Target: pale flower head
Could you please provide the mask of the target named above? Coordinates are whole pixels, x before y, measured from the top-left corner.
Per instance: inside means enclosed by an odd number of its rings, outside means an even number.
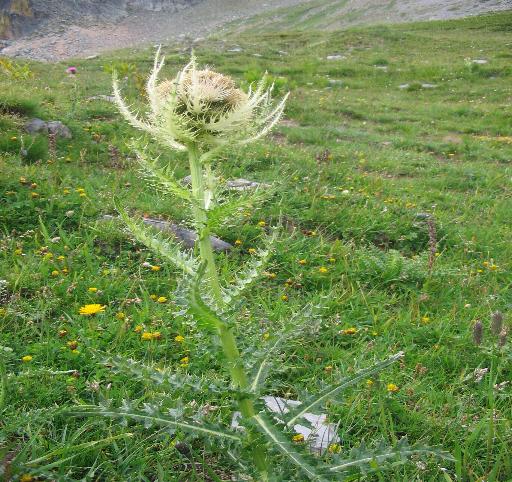
[[[164,58],[160,59],[159,50],[155,58],[154,66],[146,86],[150,110],[145,120],[132,112],[121,97],[117,79],[114,75],[114,94],[118,107],[123,115],[132,125],[149,133],[159,142],[174,149],[183,150],[192,142],[212,147],[236,143],[247,143],[257,139],[268,133],[281,117],[288,94],[275,106],[271,99],[272,86],[266,89],[267,79],[265,75],[253,90],[252,85],[246,93],[238,87],[232,78],[206,68],[198,69],[195,57],[180,71],[174,79],[159,81],[158,76],[164,64]]]

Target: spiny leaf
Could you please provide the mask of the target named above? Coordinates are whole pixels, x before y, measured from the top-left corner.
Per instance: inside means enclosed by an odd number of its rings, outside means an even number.
[[[399,352],[386,360],[370,367],[359,371],[355,374],[346,378],[339,384],[335,386],[331,386],[302,404],[297,409],[290,411],[290,417],[287,422],[287,426],[291,427],[295,424],[297,420],[303,417],[305,413],[311,412],[312,409],[318,405],[324,402],[346,388],[373,374],[378,372],[397,361],[399,359],[403,357],[403,352]]]
[[[289,459],[293,464],[300,468],[305,475],[311,480],[318,481],[323,481],[327,480],[323,475],[321,470],[313,465],[315,460],[304,454],[299,453],[290,441],[286,438],[284,434],[277,429],[271,422],[269,417],[262,412],[252,417],[252,418],[261,432],[272,442],[273,446]]]
[[[259,361],[255,363],[256,367],[253,374],[250,386],[250,391],[254,393],[263,385],[273,365],[272,359],[284,343],[304,330],[307,321],[311,327],[311,321],[315,316],[312,305],[307,305],[302,311],[293,315],[292,319],[288,321],[286,327],[277,335],[276,339],[261,355]]]
[[[224,385],[217,384],[212,380],[204,379],[189,374],[179,373],[175,373],[168,370],[160,370],[136,360],[119,356],[103,359],[103,364],[111,367],[114,371],[122,373],[138,380],[147,381],[151,381],[157,385],[169,386],[183,391],[186,387],[196,392],[221,392],[225,390]]]
[[[259,278],[272,253],[272,248],[276,238],[276,232],[275,229],[271,236],[267,236],[265,240],[265,244],[264,248],[258,251],[248,264],[245,269],[238,274],[233,284],[223,291],[223,298],[225,306],[230,306],[239,300],[247,288],[249,288],[255,280]]]
[[[364,472],[368,469],[372,470],[376,468],[373,465],[393,460],[404,462],[412,455],[432,455],[449,460],[454,460],[450,454],[437,447],[431,447],[419,445],[410,446],[406,437],[404,437],[394,446],[387,446],[382,444],[377,448],[373,450],[367,449],[365,445],[351,449],[349,457],[345,458],[337,457],[336,463],[328,468],[329,472],[344,473],[348,472],[355,467]]]
[[[141,222],[135,221],[122,209],[116,206],[117,210],[130,231],[138,241],[168,260],[185,273],[189,275],[195,274],[197,270],[197,261],[190,255],[181,250],[179,244],[169,239],[165,239],[161,234],[157,234],[149,228],[145,227]]]
[[[199,267],[195,276],[191,279],[186,288],[187,293],[188,309],[198,323],[203,326],[210,328],[217,328],[220,326],[225,324],[216,312],[209,306],[204,301],[200,291],[201,284],[206,267],[206,263],[202,263]],[[184,280],[185,284],[188,280]]]
[[[193,201],[190,191],[184,187],[174,176],[174,174],[169,167],[166,168],[158,166],[156,161],[150,160],[147,157],[144,149],[139,146],[133,141],[130,146],[134,150],[139,164],[145,173],[158,182],[161,187],[171,194],[190,203]]]
[[[179,429],[189,433],[205,436],[212,436],[221,438],[236,442],[242,442],[242,439],[238,435],[211,424],[202,424],[186,419],[178,419],[173,415],[160,412],[158,408],[152,405],[145,404],[144,410],[137,409],[126,403],[122,407],[117,408],[89,405],[78,406],[72,413],[77,416],[85,416],[100,415],[111,418],[130,419],[142,423],[148,427],[155,425],[172,429],[174,430]]]

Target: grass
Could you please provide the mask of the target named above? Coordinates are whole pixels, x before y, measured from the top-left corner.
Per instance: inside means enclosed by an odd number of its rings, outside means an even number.
[[[510,343],[498,354],[488,328],[491,313],[500,309],[510,327],[511,283],[512,141],[510,131],[512,12],[454,21],[384,26],[335,32],[288,31],[238,34],[225,42],[216,38],[194,46],[201,61],[246,82],[267,69],[279,82],[279,90],[292,89],[286,120],[268,140],[224,155],[219,165],[225,179],[241,177],[280,184],[272,199],[245,212],[243,224],[223,227],[215,234],[232,243],[243,243],[218,259],[225,275],[250,257],[248,250],[259,245],[263,220],[272,226],[282,216],[291,234],[278,244],[267,274],[241,311],[237,332],[242,346],[262,345],[299,306],[325,295],[324,321],[317,332],[289,343],[273,381],[272,393],[295,399],[402,349],[405,362],[327,404],[328,417],[339,422],[342,451],[383,438],[391,442],[406,434],[411,441],[443,446],[456,457],[453,464],[428,460],[369,475],[364,480],[508,480],[512,478],[511,384],[495,391],[492,385],[511,380]],[[149,190],[133,167],[126,140],[135,134],[120,118],[112,104],[87,98],[111,92],[108,64],[127,61],[137,69],[125,83],[125,92],[136,104],[141,75],[150,70],[152,51],[142,48],[76,62],[78,76],[66,77],[64,64],[29,64],[35,76],[16,83],[0,79],[0,104],[25,107],[1,110],[0,199],[0,278],[7,280],[0,294],[0,351],[6,374],[0,393],[0,466],[17,480],[25,473],[47,480],[223,480],[236,473],[236,465],[222,448],[135,426],[123,427],[107,420],[70,417],[59,409],[106,399],[149,399],[148,385],[102,365],[98,351],[127,356],[182,372],[208,376],[221,385],[224,379],[215,346],[182,317],[171,299],[177,273],[129,238],[118,224],[101,220],[104,214],[114,214],[113,196],[132,211],[188,222],[178,201]],[[44,120],[61,120],[73,130],[73,140],[58,143],[56,160],[27,163],[9,143],[24,137],[22,125],[36,110]],[[222,391],[213,391],[192,403],[209,404],[214,416],[228,422],[231,410]],[[168,75],[187,61],[187,44],[166,46]],[[107,305],[105,313],[89,319],[77,313],[88,302]],[[471,327],[480,319],[486,327],[483,346],[474,346]],[[163,334],[160,340],[142,341],[137,326]],[[179,175],[188,175],[183,157],[173,155]],[[494,367],[477,383],[474,370]],[[30,91],[38,105],[24,99],[19,90]],[[145,261],[162,268],[154,272],[142,265]],[[185,387],[183,401],[188,408],[192,401]],[[159,304],[150,295],[165,296],[169,301]],[[487,64],[474,64],[464,59],[487,59]],[[396,393],[386,391],[390,382],[400,387]],[[228,52],[231,41],[244,51]],[[337,53],[345,59],[326,60]],[[355,334],[340,333],[354,327]],[[179,361],[188,356],[188,367]]]

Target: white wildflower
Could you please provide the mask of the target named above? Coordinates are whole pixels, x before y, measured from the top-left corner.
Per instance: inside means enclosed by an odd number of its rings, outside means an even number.
[[[162,144],[177,150],[185,150],[192,142],[214,147],[236,143],[247,143],[257,139],[268,133],[281,117],[288,94],[275,106],[271,101],[272,86],[266,89],[267,81],[265,74],[254,90],[250,87],[248,93],[237,88],[232,78],[218,73],[207,68],[198,69],[195,57],[180,71],[174,79],[159,82],[158,77],[164,63],[164,58],[160,59],[160,50],[155,57],[154,66],[146,85],[150,111],[145,119],[132,112],[122,98],[116,76],[114,76],[114,96],[121,113],[134,127],[146,131]]]

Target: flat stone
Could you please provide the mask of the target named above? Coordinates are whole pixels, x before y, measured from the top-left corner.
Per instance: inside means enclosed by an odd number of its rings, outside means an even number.
[[[144,224],[151,226],[159,230],[172,234],[176,239],[179,242],[186,248],[194,248],[198,235],[193,231],[168,221],[151,218],[148,217],[143,219]],[[214,236],[210,236],[210,239],[213,249],[218,252],[229,252],[233,247],[232,245]],[[104,215],[101,220],[108,221],[117,220],[118,218],[111,215]]]
[[[116,97],[107,95],[101,94],[99,95],[97,95],[87,98],[88,102],[89,101],[99,100],[108,102],[113,103],[115,103],[115,98]]]
[[[439,87],[435,84],[427,83],[423,83],[422,82],[421,87],[425,89],[431,89]]]
[[[270,184],[255,182],[257,181],[251,181],[246,179],[240,178],[241,179],[230,180],[226,181],[226,185],[229,189],[241,191],[250,189],[263,188],[268,188],[272,186]],[[184,185],[191,185],[191,176],[189,175],[184,177],[180,182]]]
[[[472,60],[472,63],[481,65],[489,63],[488,62],[488,60],[482,59],[476,59]]]
[[[325,58],[328,60],[341,60],[346,59],[346,56],[339,54],[332,54],[334,55],[329,55]]]
[[[72,134],[69,128],[60,121],[49,121],[47,122],[37,118],[33,118],[24,127],[27,132],[31,134],[42,133],[49,133],[54,134],[58,137],[60,137],[68,139],[72,139]]]
[[[399,85],[399,89],[406,89],[410,87],[410,84],[407,83]]]
[[[309,445],[310,450],[317,455],[321,455],[325,453],[330,445],[339,442],[340,438],[337,434],[337,425],[332,423],[327,423],[327,414],[315,414],[307,412],[303,416],[310,426],[295,424],[293,428],[294,432],[303,435],[305,440]],[[280,397],[270,396],[264,396],[260,399],[263,400],[268,411],[276,415],[279,421],[279,415],[287,414],[292,409],[301,405],[302,401],[284,399]],[[236,430],[243,430],[244,428],[240,426],[241,412],[235,412],[232,418],[231,427]]]

